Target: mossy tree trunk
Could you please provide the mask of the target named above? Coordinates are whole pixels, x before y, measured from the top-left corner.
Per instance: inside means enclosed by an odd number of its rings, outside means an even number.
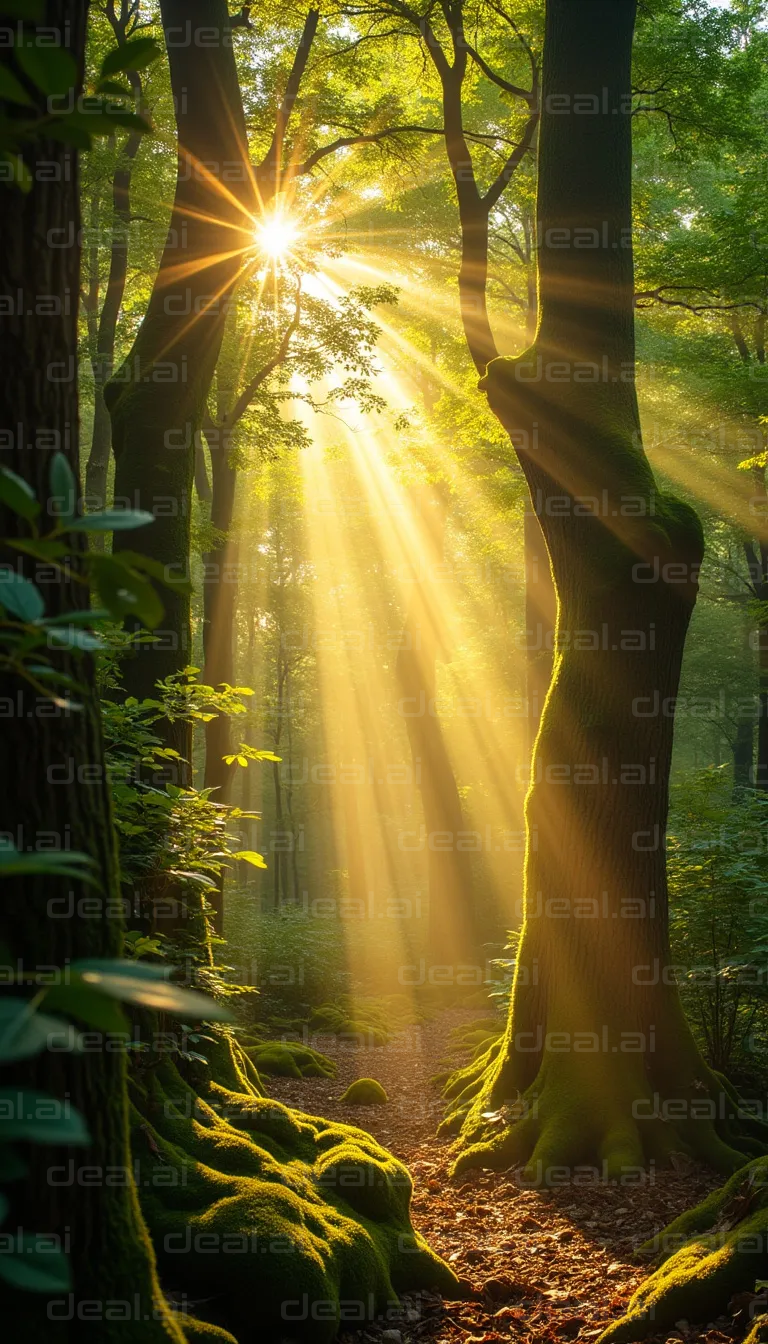
[[[225,0],[161,0],[161,16],[166,37],[178,135],[179,172],[168,236],[148,307],[128,357],[107,386],[105,394],[111,417],[116,466],[115,503],[123,507],[142,508],[156,514],[153,526],[138,533],[115,534],[115,548],[139,549],[179,576],[188,566],[195,441],[217,360],[232,292],[252,243],[256,197],[248,156],[246,131],[232,43],[231,26]],[[157,640],[123,663],[126,693],[142,698],[153,696],[157,680],[178,671],[191,661],[190,604],[187,593],[163,588],[165,615]],[[190,744],[186,725],[159,723],[167,743],[188,757]]]
[[[4,1084],[29,1084],[68,1101],[85,1115],[92,1139],[89,1148],[35,1150],[36,1163],[25,1183],[3,1186],[12,1204],[4,1227],[53,1234],[70,1254],[73,1294],[22,1293],[0,1285],[4,1338],[43,1344],[83,1338],[77,1304],[92,1301],[90,1320],[100,1312],[93,1334],[103,1344],[182,1344],[184,1336],[162,1299],[155,1274],[154,1257],[138,1207],[128,1144],[125,1054],[103,1044],[82,1054],[44,1053],[28,1065],[4,1068]],[[18,711],[4,722],[5,769],[0,776],[0,827],[23,852],[55,846],[89,853],[97,864],[98,888],[41,874],[4,882],[2,930],[3,951],[30,974],[80,958],[120,956],[123,926],[114,839],[92,665],[84,658],[70,668],[82,688],[80,713],[58,712],[23,683],[4,677],[0,695]],[[30,482],[50,520],[49,470],[54,451],[63,451],[78,478],[77,316],[62,299],[79,291],[80,271],[77,155],[59,142],[39,140],[24,152],[33,181],[28,194],[3,186],[0,216],[0,293],[25,295],[19,311],[1,321],[3,464]],[[40,27],[62,34],[82,69],[87,6],[78,0],[48,0]],[[70,578],[51,578],[51,570],[24,559],[24,573],[39,582],[49,615],[82,607],[88,589]],[[24,531],[15,515],[0,508],[0,535],[8,539]],[[35,297],[42,295],[60,297],[59,312],[35,317]],[[65,1181],[48,1179],[53,1167],[72,1173]],[[75,239],[69,246],[51,246],[51,239]],[[5,552],[3,559],[17,565],[20,553]]]
[[[534,345],[520,360],[494,360],[484,381],[491,406],[517,442],[532,443],[531,425],[538,424],[538,448],[519,454],[550,553],[558,601],[555,671],[537,739],[526,811],[529,836],[525,878],[525,914],[507,1034],[465,1121],[461,1164],[526,1162],[529,1179],[546,1183],[587,1162],[615,1178],[631,1178],[650,1156],[662,1160],[674,1149],[695,1153],[726,1169],[743,1161],[731,1121],[714,1122],[711,1103],[723,1090],[697,1050],[670,977],[664,844],[673,725],[658,707],[677,691],[685,636],[696,595],[703,544],[699,522],[690,507],[658,491],[642,447],[634,375],[630,75],[636,0],[547,0],[538,204],[540,239],[540,325]],[[654,1111],[656,1096],[678,1100],[677,1124],[664,1122]],[[507,1102],[518,1107],[492,1127],[482,1114]]]

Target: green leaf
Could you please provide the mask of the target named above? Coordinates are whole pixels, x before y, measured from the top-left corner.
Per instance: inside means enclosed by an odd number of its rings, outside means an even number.
[[[131,70],[138,71],[157,61],[162,55],[162,50],[154,38],[146,36],[132,39],[109,52],[102,62],[100,73],[100,80],[119,72]]]
[[[6,467],[0,467],[0,500],[20,516],[28,520],[34,519],[40,513],[40,504],[36,498],[33,490],[26,480]]]
[[[22,1139],[29,1142],[46,1144],[89,1145],[90,1136],[83,1116],[65,1101],[61,1101],[49,1094],[29,1089],[14,1088],[0,1088],[0,1142]]]
[[[46,95],[62,95],[75,86],[78,79],[77,63],[69,51],[60,46],[41,46],[33,39],[14,49],[16,60],[30,80]]]
[[[163,605],[151,581],[136,572],[121,553],[114,555],[92,555],[89,559],[89,567],[94,577],[95,585],[101,599],[114,617],[121,618],[127,615],[133,615],[144,623],[148,629],[155,629],[162,619],[164,612]]]
[[[56,124],[76,131],[80,134],[95,135],[111,135],[122,128],[142,134],[150,134],[154,128],[147,119],[113,100],[96,97],[81,97],[77,109],[58,119]]]
[[[69,553],[69,549],[63,542],[42,539],[22,540],[13,540],[9,539],[7,544],[17,550],[43,561],[52,561],[62,558]]]
[[[236,859],[244,861],[258,868],[266,869],[268,866],[262,855],[255,851],[249,850],[235,852],[232,857]]]
[[[44,1002],[46,1009],[64,1013],[103,1032],[118,1033],[126,1031],[126,1019],[122,1010],[113,998],[102,993],[91,985],[83,982],[77,977],[74,982],[67,985],[55,986],[46,992]]]
[[[174,984],[156,975],[157,971],[167,974],[171,968],[148,967],[146,963],[129,962],[117,963],[100,963],[110,969],[100,969],[97,963],[86,964],[78,962],[72,964],[71,970],[78,973],[78,980],[91,985],[114,998],[177,1016],[186,1015],[209,1020],[232,1021],[232,1014],[220,1004],[206,995]],[[149,968],[154,974],[148,975]]]
[[[14,154],[5,149],[0,149],[0,159],[10,167],[12,175],[11,179],[23,194],[28,194],[33,184],[32,176],[21,154]]]
[[[47,1293],[66,1292],[71,1288],[71,1278],[67,1256],[59,1249],[55,1248],[52,1234],[24,1234],[14,1239],[14,1250],[0,1251],[0,1277],[13,1286],[27,1291]]]
[[[65,117],[59,117],[47,124],[46,129],[46,135],[50,138],[83,151],[91,150],[93,143],[92,132],[95,133],[94,128],[84,129],[75,118],[75,114]]]
[[[97,91],[101,94],[120,96],[128,98],[132,98],[132,92],[130,88],[110,79],[100,79],[97,86]]]
[[[143,554],[121,549],[119,555],[121,560],[129,564],[132,568],[148,574],[158,582],[169,588],[182,592],[191,594],[193,588],[190,580],[181,576],[169,575],[167,566],[161,562]]]
[[[81,630],[71,625],[47,628],[49,641],[61,647],[89,652],[95,651],[104,647],[103,641],[96,636],[86,631]]]
[[[27,106],[32,105],[33,101],[18,79],[8,66],[2,65],[0,69],[0,99],[10,102]]]
[[[152,514],[142,510],[118,510],[114,509],[82,516],[70,523],[67,530],[83,532],[102,532],[130,530],[144,526],[154,521]]]
[[[11,614],[26,622],[38,620],[44,613],[45,608],[43,598],[35,584],[10,569],[1,569],[0,574],[0,604]]]
[[[0,877],[37,874],[67,877],[97,885],[93,870],[97,867],[90,856],[78,851],[51,851],[31,853],[21,853],[12,846],[2,845],[0,849]]]
[[[74,474],[66,457],[62,452],[56,452],[51,461],[49,476],[50,494],[58,501],[64,500],[64,507],[57,515],[57,520],[61,523],[73,518],[77,497],[77,484]]]
[[[34,1056],[49,1048],[49,1042],[54,1040],[58,1050],[75,1050],[76,1036],[73,1026],[62,1019],[31,1010],[26,999],[8,997],[0,999],[0,1061],[5,1063]]]

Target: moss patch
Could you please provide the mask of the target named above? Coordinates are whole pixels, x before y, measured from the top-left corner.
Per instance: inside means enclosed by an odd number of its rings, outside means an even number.
[[[378,1081],[368,1078],[362,1078],[352,1083],[341,1098],[341,1102],[350,1105],[381,1105],[388,1103],[388,1097],[386,1091]]]
[[[754,1291],[755,1281],[764,1274],[768,1263],[768,1157],[744,1166],[722,1187],[696,1208],[685,1213],[642,1249],[645,1253],[664,1257],[661,1266],[646,1280],[630,1302],[627,1313],[604,1332],[597,1344],[616,1344],[644,1339],[668,1328],[681,1318],[704,1323],[726,1312],[730,1298],[737,1293]],[[765,1333],[758,1335],[756,1323],[754,1344],[766,1337]]]
[[[304,1077],[334,1077],[336,1072],[336,1063],[323,1054],[297,1042],[285,1041],[266,1041],[252,1046],[246,1046],[246,1052],[254,1064],[258,1072],[275,1076]]]
[[[411,1179],[406,1169],[363,1130],[294,1112],[277,1102],[212,1083],[205,1102],[184,1081],[170,1061],[152,1071],[133,1115],[133,1152],[142,1207],[154,1244],[160,1270],[167,1285],[206,1302],[205,1317],[231,1331],[242,1344],[271,1335],[314,1344],[330,1344],[341,1323],[355,1329],[396,1301],[396,1292],[425,1286],[457,1296],[457,1278],[414,1230],[410,1221]]]

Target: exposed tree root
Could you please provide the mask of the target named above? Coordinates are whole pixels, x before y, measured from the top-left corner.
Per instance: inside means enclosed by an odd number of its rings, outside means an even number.
[[[667,1328],[682,1318],[703,1323],[725,1312],[731,1297],[738,1292],[755,1290],[756,1281],[768,1276],[768,1157],[745,1165],[718,1191],[694,1209],[681,1216],[642,1249],[646,1254],[663,1257],[663,1263],[632,1298],[626,1315],[605,1331],[597,1344],[617,1344],[644,1339]],[[768,1316],[755,1323],[749,1338],[751,1344],[761,1344],[768,1336]]]
[[[765,1152],[765,1126],[740,1116],[737,1096],[728,1082],[711,1072],[699,1057],[686,1082],[682,1060],[673,1101],[655,1091],[647,1075],[644,1055],[615,1051],[545,1053],[533,1084],[521,1094],[509,1086],[505,1039],[450,1077],[444,1092],[450,1104],[440,1132],[458,1134],[461,1147],[454,1166],[454,1175],[473,1167],[503,1168],[522,1165],[527,1183],[561,1184],[585,1163],[609,1181],[636,1181],[650,1160],[667,1166],[673,1153],[682,1153],[728,1174],[739,1169],[750,1155]]]
[[[142,1206],[165,1285],[197,1299],[209,1297],[203,1314],[233,1332],[241,1344],[269,1335],[322,1344],[333,1339],[340,1322],[361,1323],[397,1302],[396,1291],[428,1286],[458,1296],[458,1279],[412,1228],[409,1210],[412,1188],[409,1172],[365,1131],[296,1113],[243,1087],[234,1090],[212,1081],[204,1102],[169,1062],[152,1071],[133,1113],[133,1147]]]

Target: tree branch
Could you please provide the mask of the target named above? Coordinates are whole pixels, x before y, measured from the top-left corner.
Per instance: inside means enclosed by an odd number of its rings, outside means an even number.
[[[294,107],[316,33],[320,15],[319,9],[311,8],[308,13],[286,85],[285,91],[277,112],[273,137],[264,159],[256,169],[256,180],[259,186],[266,184],[268,197],[274,195],[278,184],[282,162],[287,125]]]
[[[516,171],[526,154],[531,148],[533,140],[540,118],[539,110],[534,110],[528,120],[521,140],[509,156],[501,172],[481,199],[488,211],[497,203],[509,181]]]

